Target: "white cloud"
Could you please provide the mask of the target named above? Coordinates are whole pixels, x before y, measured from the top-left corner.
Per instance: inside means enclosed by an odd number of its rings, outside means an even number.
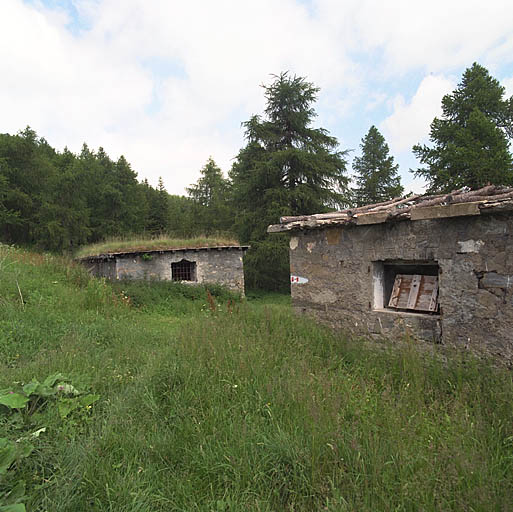
[[[432,0],[428,3],[408,0],[391,0],[384,2],[373,0],[345,1],[331,0],[318,0],[320,15],[325,23],[339,28],[350,35],[353,49],[361,52],[378,51],[382,56],[377,72],[390,74],[407,72],[412,69],[419,69],[431,72],[439,72],[457,67],[466,67],[476,60],[487,66],[512,61],[513,35],[511,28],[513,7],[510,0],[491,0],[485,4],[480,0]]]
[[[349,81],[348,60],[320,25],[311,19],[306,8],[298,6],[294,1],[246,3],[229,0],[214,2],[191,1],[186,3],[159,1],[126,0],[122,3],[112,0],[77,2],[77,6],[91,28],[74,35],[66,28],[71,19],[60,11],[49,10],[40,4],[35,8],[18,0],[4,0],[0,8],[0,74],[5,78],[0,85],[1,131],[15,132],[29,124],[60,149],[66,144],[76,152],[84,140],[93,148],[102,145],[113,158],[124,153],[135,169],[155,183],[162,174],[169,191],[179,193],[197,178],[199,171],[210,154],[227,170],[242,143],[240,123],[263,108],[263,96],[259,84],[270,81],[270,74],[286,70],[307,77],[320,86]],[[159,63],[170,61],[183,71],[177,75],[159,76],[161,70],[148,67],[147,62],[157,58]]]
[[[410,149],[413,145],[426,139],[429,133],[430,125],[435,116],[439,116],[441,112],[441,101],[443,96],[455,89],[455,82],[441,75],[427,75],[422,81],[412,99],[408,101],[401,95],[397,95],[393,101],[393,113],[383,121],[380,126],[389,144],[392,151],[398,153]]]
[[[94,148],[102,145],[114,159],[123,153],[141,175],[155,184],[161,174],[169,191],[177,194],[198,178],[199,170],[211,155],[226,172],[244,139],[240,123],[264,108],[264,97],[258,84],[270,82],[270,74],[286,70],[309,79],[321,88],[318,125],[331,127],[333,135],[338,136],[337,127],[350,125],[362,112],[369,124],[380,124],[386,94],[395,96],[394,111],[382,124],[392,148],[409,148],[424,137],[439,108],[441,96],[455,85],[445,77],[476,60],[495,65],[512,62],[513,32],[509,29],[512,10],[509,1],[493,0],[486,5],[486,24],[481,3],[474,0],[447,2],[435,0],[429,4],[400,0],[381,2],[373,0],[313,0],[307,4],[294,0],[247,2],[235,0],[172,2],[165,0],[72,0],[86,30],[68,29],[77,21],[63,8],[57,10],[20,0],[0,1],[0,131],[13,133],[29,124],[60,150],[66,145],[76,152],[84,141]],[[405,99],[400,77],[429,70],[438,74],[424,78],[412,100]],[[355,133],[354,141],[343,142],[355,147],[364,133]]]

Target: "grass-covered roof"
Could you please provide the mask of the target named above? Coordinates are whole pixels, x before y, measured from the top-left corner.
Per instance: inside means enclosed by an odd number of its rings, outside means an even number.
[[[75,256],[78,258],[86,258],[103,254],[127,252],[138,252],[162,250],[185,249],[226,246],[238,246],[238,241],[232,238],[226,237],[200,237],[181,239],[173,238],[169,236],[163,235],[156,238],[144,238],[144,237],[128,239],[111,239],[91,245],[81,247],[77,252]]]

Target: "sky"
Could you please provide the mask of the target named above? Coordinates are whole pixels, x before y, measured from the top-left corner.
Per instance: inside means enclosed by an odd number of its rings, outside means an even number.
[[[66,147],[78,153],[85,141],[94,151],[101,145],[113,160],[124,154],[140,178],[156,185],[160,175],[169,194],[185,194],[185,187],[196,182],[209,156],[213,158],[226,175],[244,142],[242,123],[265,109],[262,85],[271,84],[273,76],[285,71],[303,77],[319,88],[314,127],[323,127],[339,140],[340,150],[350,149],[348,171],[353,158],[359,155],[361,140],[373,124],[382,132],[399,167],[405,191],[421,192],[424,184],[409,171],[420,166],[410,150],[415,143],[429,143],[429,125],[441,113],[441,98],[455,89],[465,69],[477,61],[505,86],[507,96],[513,95],[513,2],[509,0],[430,0],[233,0],[0,0],[0,133],[16,133],[29,125],[59,151]]]

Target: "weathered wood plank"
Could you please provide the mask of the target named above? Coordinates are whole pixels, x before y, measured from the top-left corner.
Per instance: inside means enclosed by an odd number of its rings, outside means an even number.
[[[436,282],[434,287],[432,293],[429,306],[429,311],[435,312],[438,308],[438,278],[436,278]]]
[[[390,307],[397,307],[397,305],[401,288],[401,277],[403,276],[396,276],[394,283],[393,290],[392,290],[388,305]]]
[[[438,308],[438,277],[418,274],[413,275],[405,274],[398,274],[395,278],[392,292],[387,306],[399,309],[407,309],[415,311],[427,311],[435,312]]]
[[[420,287],[422,276],[418,275],[414,275],[412,279],[409,296],[408,295],[407,308],[410,309],[415,309],[417,301],[419,295]]]
[[[437,276],[421,275],[421,282],[419,288],[419,296],[416,304],[415,305],[414,309],[420,311],[433,311],[437,309],[437,304],[436,300],[437,298],[438,280]],[[432,302],[434,296],[434,305]]]

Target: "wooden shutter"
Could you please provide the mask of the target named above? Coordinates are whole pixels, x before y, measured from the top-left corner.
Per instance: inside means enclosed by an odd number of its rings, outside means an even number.
[[[405,309],[434,312],[438,309],[438,276],[397,274],[395,278],[393,289],[389,300],[388,307],[400,309]]]

